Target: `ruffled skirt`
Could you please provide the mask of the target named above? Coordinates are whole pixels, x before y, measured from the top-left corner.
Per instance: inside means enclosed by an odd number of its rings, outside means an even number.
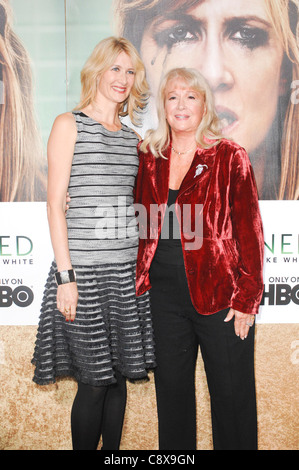
[[[130,263],[120,265],[92,266],[75,266],[79,296],[76,317],[74,323],[66,322],[64,316],[57,310],[56,301],[57,288],[53,273],[58,269],[53,261],[45,288],[34,353],[32,362],[35,366],[33,381],[40,385],[46,385],[55,382],[57,377],[70,376],[81,382],[96,386],[109,385],[116,382],[114,371],[117,370],[130,380],[147,379],[149,370],[155,368],[154,340],[148,292],[137,298],[135,294],[135,276],[136,264]]]

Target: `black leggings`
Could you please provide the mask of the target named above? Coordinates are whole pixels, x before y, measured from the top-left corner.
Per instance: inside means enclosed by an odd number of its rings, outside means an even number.
[[[126,379],[120,373],[116,372],[117,383],[109,386],[93,386],[78,382],[78,390],[73,404],[71,416],[71,426],[72,432],[73,450],[97,450],[100,439],[102,435],[103,445],[102,450],[118,450],[120,445],[127,396]]]

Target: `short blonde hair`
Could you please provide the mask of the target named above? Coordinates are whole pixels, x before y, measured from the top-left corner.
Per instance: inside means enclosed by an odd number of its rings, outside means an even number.
[[[81,109],[87,106],[95,98],[97,87],[97,82],[102,75],[114,62],[120,53],[125,52],[132,60],[135,71],[135,81],[131,92],[127,100],[120,105],[119,115],[123,117],[128,115],[134,125],[141,125],[139,113],[146,107],[149,96],[149,87],[146,78],[144,65],[135,47],[126,38],[109,37],[97,44],[92,53],[86,62],[81,72],[81,95],[80,102],[75,109]]]
[[[220,123],[215,110],[213,94],[207,82],[201,74],[196,69],[184,68],[176,68],[171,70],[162,78],[157,97],[158,126],[156,130],[149,130],[146,134],[145,138],[141,146],[141,151],[146,152],[147,146],[155,157],[164,157],[163,153],[168,146],[171,139],[171,129],[166,119],[165,108],[165,90],[170,80],[177,79],[183,80],[193,90],[203,96],[206,108],[206,111],[196,132],[196,142],[203,148],[209,148],[217,144],[223,137],[220,130]]]

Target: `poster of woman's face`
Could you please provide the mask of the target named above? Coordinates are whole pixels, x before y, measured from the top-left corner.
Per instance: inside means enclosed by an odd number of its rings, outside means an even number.
[[[139,51],[146,67],[147,77],[152,91],[151,116],[147,125],[155,125],[155,97],[162,74],[175,67],[186,67],[197,68],[207,79],[214,94],[216,109],[222,124],[222,131],[225,136],[234,140],[246,149],[250,156],[257,182],[260,199],[299,199],[298,144],[298,107],[294,88],[299,77],[298,25],[298,2],[281,0],[115,0],[115,15],[118,19],[118,31],[133,42]]]
[[[249,154],[255,173],[260,199],[275,200],[279,199],[294,200],[299,198],[298,146],[299,98],[298,0],[87,0],[83,3],[77,0],[54,1],[46,7],[53,10],[53,21],[65,23],[67,29],[70,13],[72,26],[76,25],[74,43],[70,45],[70,33],[66,31],[68,42],[68,53],[74,63],[79,62],[81,67],[91,50],[90,37],[96,43],[105,36],[116,34],[127,37],[138,49],[145,64],[152,96],[140,135],[156,124],[155,99],[161,76],[170,69],[177,66],[197,68],[207,79],[213,91],[217,111],[222,124],[223,134],[243,146]],[[18,34],[14,19],[15,13],[22,17],[23,2],[12,0],[0,0],[0,202],[29,201],[46,201],[46,166],[45,147],[41,141],[38,119],[35,114],[32,69],[29,54]],[[42,10],[41,2],[30,0],[35,9]],[[61,59],[57,51],[57,66],[53,65],[52,73],[60,67]],[[78,101],[68,101],[69,110],[76,106]],[[76,70],[76,79],[80,89],[80,70]],[[49,133],[52,122],[52,113],[46,126]],[[65,98],[61,98],[60,108],[64,106]],[[53,87],[67,79],[62,77]],[[90,29],[86,26],[89,20],[93,22]],[[80,48],[77,43],[77,37],[81,37]],[[72,69],[68,62],[63,68]],[[62,111],[57,105],[56,115]]]

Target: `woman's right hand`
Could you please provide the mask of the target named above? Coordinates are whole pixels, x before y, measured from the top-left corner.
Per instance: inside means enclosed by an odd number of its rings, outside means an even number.
[[[67,321],[73,322],[75,320],[78,300],[78,291],[76,281],[71,283],[63,284],[58,286],[57,293],[57,307],[59,311],[60,311]]]

